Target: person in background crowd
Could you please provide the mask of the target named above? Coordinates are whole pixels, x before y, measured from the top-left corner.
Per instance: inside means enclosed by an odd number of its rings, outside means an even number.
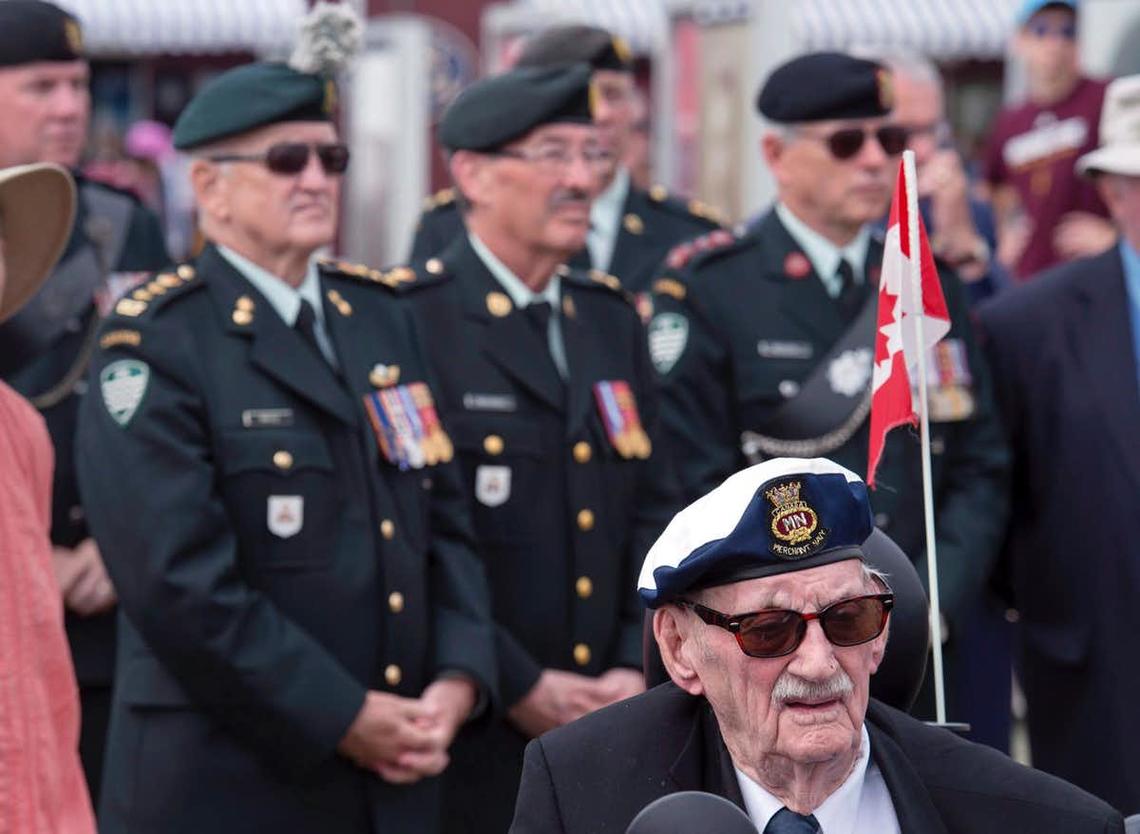
[[[46,420],[55,451],[51,531],[54,561],[67,611],[67,629],[80,687],[83,712],[81,754],[92,795],[98,795],[114,670],[116,594],[98,548],[90,535],[74,472],[74,438],[78,409],[88,386],[84,377],[95,345],[97,327],[116,296],[146,271],[162,269],[168,262],[158,219],[131,196],[75,174],[78,199],[71,235],[58,266],[34,298],[0,328],[0,377],[33,403]],[[83,149],[90,111],[89,74],[79,21],[55,5],[39,0],[8,0],[0,4],[0,102],[5,110],[0,123],[0,166],[52,161],[75,171]]]
[[[635,86],[631,94],[631,125],[625,153],[622,162],[629,172],[632,187],[645,191],[651,189],[653,181],[652,166],[652,117],[647,94]]]
[[[701,496],[750,461],[791,454],[829,455],[855,472],[866,472],[878,274],[884,250],[872,227],[886,213],[907,135],[890,120],[892,83],[888,70],[874,62],[828,51],[800,56],[775,69],[760,89],[757,109],[774,124],[762,139],[762,153],[777,182],[778,204],[756,225],[738,237],[719,232],[670,256],[667,278],[655,283],[654,316],[649,326],[650,353],[662,378],[663,418],[686,499]],[[1008,502],[1008,454],[996,413],[989,374],[974,337],[965,290],[951,270],[940,273],[951,320],[950,334],[931,352],[930,421],[934,493],[951,715],[960,712],[955,693],[957,645],[976,613],[1004,532]],[[917,433],[897,431],[888,435],[872,499],[876,523],[926,572],[919,439]]]
[[[217,76],[187,105],[174,128],[175,145],[193,155],[191,174],[208,244],[195,262],[164,273],[119,301],[100,333],[91,379],[98,393],[85,400],[80,417],[78,470],[91,524],[117,584],[124,614],[100,820],[102,834],[177,834],[271,832],[278,834],[433,834],[440,811],[438,774],[448,765],[448,747],[461,724],[486,710],[496,679],[488,594],[448,441],[432,399],[432,384],[406,304],[391,295],[395,286],[365,267],[316,260],[314,253],[335,239],[341,180],[350,158],[334,127],[335,75],[358,42],[359,22],[344,6],[317,5],[289,63],[250,63]]]
[[[77,686],[65,636],[61,600],[51,558],[50,525],[53,450],[42,416],[10,387],[0,381],[0,542],[0,827],[7,834],[95,834],[94,819],[78,753],[80,713]],[[0,323],[10,318],[35,294],[63,249],[71,229],[75,200],[74,187],[65,170],[53,164],[0,169]]]
[[[983,158],[983,176],[990,189],[998,224],[998,259],[1020,282],[1057,263],[1102,251],[1114,241],[1116,231],[1108,221],[1106,208],[1091,184],[1074,175],[1074,163],[1078,156],[1096,147],[1105,82],[1084,77],[1079,70],[1077,43],[1079,17],[1077,0],[1024,0],[1018,13],[1014,53],[1023,62],[1028,89],[1026,102],[1000,111]]]
[[[951,127],[946,117],[944,86],[940,72],[932,62],[918,55],[897,53],[878,56],[892,73],[895,103],[889,119],[907,130],[909,148],[915,152],[921,210],[935,255],[955,270],[965,285],[972,303],[991,296],[1009,281],[994,255],[997,243],[993,213],[989,204],[972,196],[970,180],[953,140]]]
[[[1120,233],[1120,241],[1102,253],[1061,266],[979,309],[980,323],[1013,453],[1013,517],[1002,567],[1014,604],[1020,615],[1017,631],[1021,679],[1027,700],[1030,744],[1034,765],[1089,789],[1126,813],[1140,813],[1140,765],[1135,748],[1140,735],[1140,678],[1133,636],[1140,632],[1140,524],[1135,507],[1140,490],[1140,376],[1140,75],[1115,80],[1108,88],[1100,131],[1103,146],[1079,158],[1078,168],[1100,192]]]
[[[658,185],[644,191],[632,184],[623,160],[628,149],[634,115],[633,98],[635,87],[632,56],[624,41],[599,28],[582,25],[564,25],[542,31],[524,44],[516,67],[557,67],[579,62],[588,63],[594,70],[592,81],[595,91],[592,112],[611,163],[599,166],[585,247],[571,259],[571,265],[613,273],[631,292],[647,292],[658,265],[674,245],[720,227],[720,215],[698,200],[686,202],[670,197],[665,187]],[[439,254],[463,229],[454,189],[448,189],[430,200],[414,240],[411,262],[418,262]]]
[[[609,163],[590,112],[590,66],[580,64],[553,68],[527,67],[479,82],[460,95],[439,128],[463,202],[466,233],[415,272],[406,267],[392,276],[405,278],[417,307],[430,359],[438,370],[440,415],[453,432],[473,510],[479,547],[490,576],[505,717],[460,735],[452,770],[445,775],[448,832],[506,832],[513,809],[526,740],[643,689],[641,658],[643,611],[631,589],[642,559],[677,505],[676,491],[660,444],[655,382],[638,316],[613,276],[565,266],[586,238],[596,165]]]
[[[999,753],[923,723],[869,696],[870,682],[889,650],[888,627],[894,600],[888,578],[868,567],[864,547],[873,527],[866,485],[853,473],[829,461],[777,458],[743,470],[677,514],[650,552],[638,583],[642,597],[653,610],[653,632],[671,682],[548,734],[529,744],[512,834],[623,832],[643,806],[670,792],[698,790],[724,796],[743,809],[763,834],[882,834],[1022,832],[1038,834],[1124,834],[1121,815],[1101,801],[1056,778],[1018,765]]]

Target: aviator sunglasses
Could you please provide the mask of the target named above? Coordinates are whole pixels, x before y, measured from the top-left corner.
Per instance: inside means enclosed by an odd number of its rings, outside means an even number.
[[[846,160],[856,156],[863,147],[868,134],[873,134],[886,154],[890,156],[900,155],[907,147],[908,133],[907,128],[897,125],[885,125],[869,131],[857,127],[840,129],[824,136],[807,133],[808,137],[822,141],[826,144],[833,156],[839,160]]]
[[[675,600],[676,605],[690,609],[707,624],[725,629],[734,635],[743,653],[753,658],[773,658],[785,656],[795,651],[804,639],[810,620],[818,620],[827,639],[835,646],[848,647],[865,643],[879,636],[884,629],[894,602],[894,595],[889,592],[840,600],[815,613],[805,613],[793,610],[773,609],[734,615],[727,615],[686,599]]]
[[[261,162],[273,173],[285,175],[295,175],[304,170],[308,163],[311,152],[315,151],[325,174],[344,174],[348,166],[350,155],[348,147],[344,144],[334,143],[314,144],[288,142],[271,145],[264,154],[220,154],[208,157],[211,162]]]

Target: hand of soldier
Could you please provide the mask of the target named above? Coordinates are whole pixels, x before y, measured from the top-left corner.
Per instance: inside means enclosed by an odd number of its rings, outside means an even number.
[[[91,616],[108,610],[116,604],[117,598],[115,591],[95,542],[90,538],[83,541],[67,555],[62,557],[67,562],[71,562],[65,567],[70,573],[67,588],[61,580],[65,603],[68,608],[81,616]]]
[[[536,737],[549,730],[570,722],[606,704],[598,679],[569,672],[548,669],[543,671],[534,687],[517,703],[509,709],[508,716],[518,729],[529,737]]]
[[[606,705],[614,703],[644,692],[645,688],[644,675],[635,669],[621,667],[612,669],[602,674],[597,680],[601,694],[606,699]]]
[[[437,717],[416,719],[416,725],[429,732],[438,746],[420,751],[411,750],[400,754],[394,762],[386,762],[377,766],[376,771],[386,781],[397,784],[409,784],[423,777],[438,775],[446,768],[449,762],[447,751],[458,730],[468,718],[477,700],[476,685],[466,678],[444,678],[428,686],[418,701],[427,708]]]
[[[1055,228],[1053,238],[1054,246],[1058,253],[1068,260],[1097,254],[1107,249],[1115,243],[1117,236],[1116,228],[1109,220],[1087,212],[1069,212],[1062,217]]]
[[[469,718],[478,698],[478,689],[470,679],[463,677],[450,677],[437,680],[426,688],[420,698],[420,701],[438,713],[443,727],[447,733],[445,748],[449,746],[459,729]]]
[[[360,711],[338,746],[338,750],[361,767],[375,772],[387,781],[399,784],[410,784],[425,776],[441,773],[449,761],[446,752],[447,731],[438,709],[418,699],[411,699],[370,690]]]

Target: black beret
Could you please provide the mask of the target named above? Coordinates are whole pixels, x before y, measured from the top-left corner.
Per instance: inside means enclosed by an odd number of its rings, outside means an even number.
[[[246,64],[225,72],[208,82],[189,103],[179,116],[173,131],[174,146],[182,151],[243,133],[262,126],[286,121],[330,121],[336,102],[336,83],[319,75],[300,72],[283,63],[263,63]]]
[[[526,43],[515,65],[519,67],[532,66],[548,67],[576,63],[587,63],[593,69],[632,72],[632,55],[628,46],[623,39],[597,27],[577,24],[552,27],[530,38]]]
[[[881,64],[840,53],[818,52],[797,56],[772,72],[758,94],[757,110],[772,122],[785,124],[840,119],[878,117],[888,114],[893,106],[893,92],[890,73]]]
[[[0,66],[13,66],[36,62],[66,62],[84,59],[81,26],[76,18],[56,5],[40,0],[4,0],[0,5]]]
[[[458,96],[445,113],[439,127],[439,143],[450,150],[492,151],[542,125],[559,122],[591,123],[590,90],[591,67],[582,63],[559,67],[533,67],[519,68],[475,82]]]

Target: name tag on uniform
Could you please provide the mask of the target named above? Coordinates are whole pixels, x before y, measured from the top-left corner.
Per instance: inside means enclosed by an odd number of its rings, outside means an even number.
[[[275,428],[292,426],[294,421],[294,414],[292,409],[286,408],[276,408],[272,409],[252,409],[242,410],[241,421],[244,428]]]
[[[267,525],[270,532],[274,535],[283,539],[292,537],[301,531],[303,524],[304,501],[303,496],[287,495],[269,495],[267,505]]]
[[[463,397],[463,406],[465,410],[474,411],[507,413],[517,411],[517,401],[515,396],[507,394],[465,393]]]
[[[757,344],[757,353],[761,358],[784,359],[810,359],[814,353],[813,345],[809,342],[800,341],[761,340]]]

